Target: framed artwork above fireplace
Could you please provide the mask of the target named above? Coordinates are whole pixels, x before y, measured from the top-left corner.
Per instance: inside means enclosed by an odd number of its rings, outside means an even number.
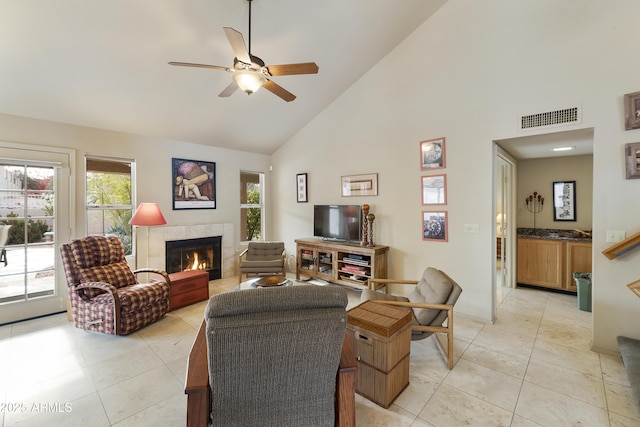
[[[173,210],[192,209],[216,209],[216,163],[212,162],[173,158],[172,162]]]

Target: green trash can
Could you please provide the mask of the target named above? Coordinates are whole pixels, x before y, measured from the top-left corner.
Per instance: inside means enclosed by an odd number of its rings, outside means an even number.
[[[577,289],[577,296],[578,306],[579,310],[591,312],[592,310],[592,298],[591,294],[592,278],[592,273],[577,272],[573,272],[573,277],[576,283]]]

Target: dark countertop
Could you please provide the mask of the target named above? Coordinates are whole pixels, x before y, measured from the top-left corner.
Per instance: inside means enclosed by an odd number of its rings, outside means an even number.
[[[537,239],[554,240],[564,240],[580,242],[591,242],[592,238],[575,230],[558,229],[522,228],[517,228],[517,237]]]

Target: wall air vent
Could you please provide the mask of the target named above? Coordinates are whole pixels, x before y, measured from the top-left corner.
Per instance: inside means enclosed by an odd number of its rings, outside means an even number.
[[[564,109],[542,113],[533,114],[521,116],[520,121],[520,129],[523,130],[551,126],[576,124],[581,122],[581,112],[578,106]]]

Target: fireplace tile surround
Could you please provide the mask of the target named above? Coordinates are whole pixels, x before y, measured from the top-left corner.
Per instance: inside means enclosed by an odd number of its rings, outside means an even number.
[[[165,270],[165,242],[168,241],[215,236],[222,236],[222,278],[230,277],[235,275],[235,246],[234,229],[232,223],[219,223],[213,224],[178,225],[170,226],[140,227],[136,230],[137,236],[137,247],[138,267],[147,267]]]

